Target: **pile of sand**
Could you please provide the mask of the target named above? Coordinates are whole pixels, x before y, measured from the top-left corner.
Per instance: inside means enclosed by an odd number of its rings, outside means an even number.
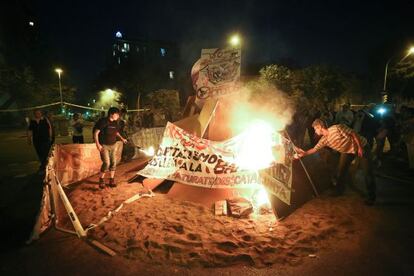
[[[142,198],[123,207],[113,218],[88,233],[126,258],[152,264],[170,264],[186,266],[204,266],[208,267],[225,266],[241,263],[258,267],[281,263],[295,265],[301,263],[303,258],[316,257],[319,250],[334,245],[336,240],[353,238],[357,233],[364,230],[364,223],[375,218],[375,212],[363,205],[361,199],[354,194],[339,198],[320,197],[309,202],[281,222],[277,222],[273,214],[253,214],[247,219],[238,219],[230,217],[214,216],[213,209],[196,203],[171,199],[164,194],[157,194],[151,198]],[[83,225],[86,226],[91,223],[96,223],[110,211],[113,210],[125,200],[145,189],[138,183],[129,184],[125,181],[136,173],[131,164],[125,164],[118,169],[118,176],[119,187],[99,190],[96,176],[84,181],[69,193],[70,200]]]

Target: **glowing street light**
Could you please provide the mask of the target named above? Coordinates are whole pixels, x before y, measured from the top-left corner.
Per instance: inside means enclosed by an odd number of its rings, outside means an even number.
[[[387,62],[385,68],[384,80],[383,89],[383,94],[385,95],[388,93],[386,92],[387,86],[387,82],[388,68],[389,64],[393,58],[395,56],[392,56]],[[414,46],[413,46],[411,47],[410,47],[406,54],[400,61],[400,62],[402,61],[412,54],[414,54]]]
[[[229,43],[234,47],[240,46],[241,42],[240,38],[238,34],[234,34],[236,35],[232,35],[229,40]]]
[[[383,107],[379,108],[377,111],[380,115],[384,115],[386,113],[386,109]]]
[[[111,89],[105,89],[102,94],[101,96],[101,100],[105,101],[106,102],[113,101],[115,97],[116,91],[115,91]]]
[[[60,98],[61,106],[62,111],[63,109],[63,98],[62,94],[61,79],[61,75],[63,72],[64,71],[60,68],[56,68],[55,71],[58,75],[59,85]]]

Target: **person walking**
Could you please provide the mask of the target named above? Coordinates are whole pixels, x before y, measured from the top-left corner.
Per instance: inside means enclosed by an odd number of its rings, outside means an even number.
[[[42,115],[42,111],[38,109],[34,111],[34,119],[30,120],[28,129],[27,134],[28,143],[29,145],[33,144],[40,162],[39,172],[43,172],[46,167],[48,154],[51,146],[52,128],[50,123],[48,119]]]
[[[339,152],[340,156],[336,179],[335,195],[343,195],[345,188],[345,182],[349,169],[351,163],[355,157],[360,158],[360,163],[365,171],[365,181],[367,186],[368,196],[365,202],[368,205],[373,205],[376,199],[376,184],[373,170],[371,152],[368,144],[365,138],[360,136],[347,126],[342,124],[334,125],[328,128],[322,120],[316,119],[312,124],[315,130],[315,133],[322,136],[316,145],[312,148],[306,151],[296,147],[297,154],[297,159],[315,153],[324,147],[328,147]]]
[[[107,117],[99,119],[95,126],[94,134],[94,138],[96,146],[99,151],[102,162],[99,179],[99,186],[102,190],[105,186],[104,179],[106,171],[109,169],[110,175],[109,187],[116,187],[117,185],[114,179],[116,167],[116,158],[118,146],[116,145],[117,137],[124,143],[128,143],[126,139],[120,135],[119,130],[119,126],[118,121],[120,114],[119,109],[115,107],[111,107],[108,111]]]

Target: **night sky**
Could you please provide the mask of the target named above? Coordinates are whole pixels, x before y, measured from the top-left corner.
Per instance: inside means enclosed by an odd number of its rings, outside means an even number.
[[[126,1],[61,1],[40,1],[34,6],[37,19],[36,25],[42,38],[56,53],[56,63],[60,63],[68,72],[75,85],[83,87],[95,77],[105,64],[105,59],[110,51],[115,31],[121,31],[125,38],[143,38],[174,41],[180,45],[182,61],[189,66],[196,60],[202,48],[217,47],[224,46],[230,33],[237,32],[243,37],[243,64],[276,62],[280,60],[291,60],[299,66],[326,63],[340,67],[345,70],[366,73],[372,72],[372,66],[382,67],[391,54],[405,50],[414,39],[413,1],[401,2],[391,0],[388,4],[358,1],[301,1],[297,0],[283,1]]]

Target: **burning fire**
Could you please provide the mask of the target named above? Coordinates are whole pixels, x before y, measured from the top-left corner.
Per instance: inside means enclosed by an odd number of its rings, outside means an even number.
[[[148,149],[142,150],[146,155],[150,156],[154,156],[155,152],[155,150],[153,146],[149,146],[151,147],[146,148]]]
[[[270,202],[266,190],[261,184],[258,189],[252,198],[252,202],[255,210],[260,210],[258,209],[262,206],[269,206],[270,208]]]
[[[254,171],[258,174],[259,170],[269,167],[273,162],[277,162],[281,160],[283,155],[282,153],[281,136],[274,129],[271,124],[263,120],[253,120],[241,134],[242,141],[236,160],[237,165],[242,169],[247,170]],[[257,185],[257,189],[251,199],[254,208],[257,212],[263,205],[270,206],[270,204],[266,190],[261,183],[251,183]]]
[[[281,157],[275,149],[279,146],[280,148],[280,136],[274,130],[270,124],[262,120],[256,120],[251,123],[241,135],[242,140],[238,155],[236,157],[236,162],[241,169],[257,171],[269,167],[274,161],[279,161]]]

